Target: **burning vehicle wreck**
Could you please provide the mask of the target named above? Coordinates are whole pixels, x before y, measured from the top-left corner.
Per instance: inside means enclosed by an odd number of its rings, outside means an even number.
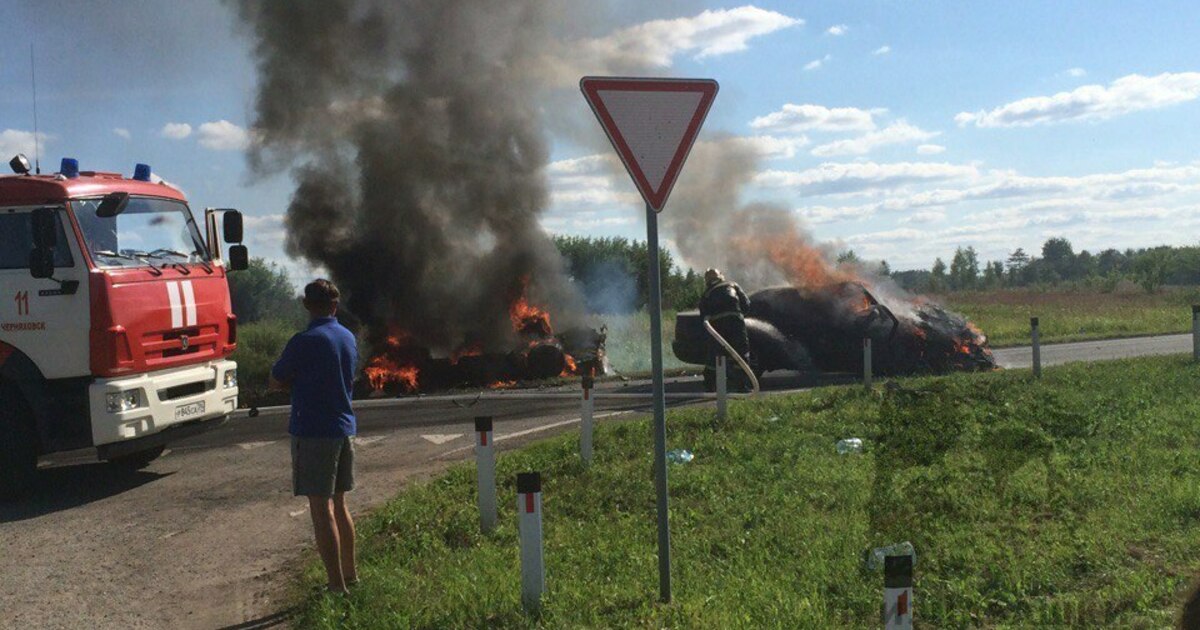
[[[496,389],[514,386],[520,382],[586,374],[603,375],[607,370],[605,347],[607,330],[576,326],[555,334],[548,311],[529,304],[523,294],[510,304],[509,312],[514,340],[511,348],[491,349],[478,342],[467,342],[443,357],[435,357],[430,349],[420,344],[407,332],[395,327],[381,343],[375,343],[375,351],[363,370],[364,378],[359,380],[359,394],[376,396],[409,394],[460,387],[487,387]]]
[[[751,293],[746,322],[751,352],[751,365],[757,374],[778,370],[838,372],[857,372],[863,369],[862,340],[872,339],[873,373],[886,376],[957,371],[991,370],[997,367],[984,334],[964,318],[922,298],[893,299],[884,304],[862,282],[847,280],[813,288],[776,287]],[[703,364],[709,339],[698,311],[687,311],[678,313],[672,349],[677,358],[686,363]]]

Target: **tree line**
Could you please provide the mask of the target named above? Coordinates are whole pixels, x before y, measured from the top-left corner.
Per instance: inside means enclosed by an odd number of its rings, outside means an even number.
[[[580,289],[590,312],[600,314],[625,314],[644,309],[649,302],[648,255],[646,242],[617,237],[554,236],[553,241],[563,257],[571,280]],[[669,252],[660,249],[659,260],[663,308],[669,310],[684,310],[696,307],[704,287],[703,275],[691,269],[684,269],[675,263]]]
[[[948,266],[942,258],[936,258],[931,268],[889,273],[884,262],[883,274],[890,276],[906,289],[918,291],[965,291],[1017,287],[1075,285],[1111,291],[1122,281],[1134,282],[1150,293],[1166,285],[1200,285],[1200,247],[1192,246],[1179,247],[1163,246],[1148,248],[1119,250],[1111,248],[1095,253],[1083,250],[1076,253],[1068,238],[1054,237],[1044,242],[1039,256],[1029,254],[1022,248],[1017,248],[1003,260],[981,261],[974,247],[957,248]]]

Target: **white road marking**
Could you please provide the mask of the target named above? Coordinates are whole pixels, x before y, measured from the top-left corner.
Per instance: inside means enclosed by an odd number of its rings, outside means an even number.
[[[356,436],[353,441],[356,446],[364,446],[372,444],[380,441],[386,438],[388,436],[362,437],[358,437]]]
[[[436,445],[441,445],[462,437],[466,434],[458,433],[460,434],[430,434],[420,436],[424,439]]]
[[[581,423],[581,418],[573,418],[568,420],[556,422],[508,434],[504,434],[494,438],[492,442],[500,442],[506,440],[545,431],[556,428]],[[635,413],[635,411],[629,410],[610,412],[593,416],[595,420],[611,417]],[[445,456],[456,454],[474,448],[474,445],[451,450],[443,454]]]
[[[252,450],[273,444],[277,442],[278,440],[268,441],[251,442],[239,443],[238,445],[241,449],[246,450]]]

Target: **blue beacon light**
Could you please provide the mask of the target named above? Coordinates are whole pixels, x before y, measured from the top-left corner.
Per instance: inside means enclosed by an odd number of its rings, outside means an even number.
[[[151,169],[150,165],[138,163],[135,168],[133,179],[138,181],[149,182],[151,181]]]
[[[71,158],[63,158],[61,162],[60,172],[64,177],[73,179],[79,177],[79,164],[77,159]]]

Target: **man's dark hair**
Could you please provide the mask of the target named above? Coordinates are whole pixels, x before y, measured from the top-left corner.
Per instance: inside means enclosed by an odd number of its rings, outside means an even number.
[[[304,290],[304,301],[307,306],[314,307],[320,309],[331,307],[337,304],[340,298],[340,293],[337,287],[330,281],[326,279],[317,279],[307,285]]]

